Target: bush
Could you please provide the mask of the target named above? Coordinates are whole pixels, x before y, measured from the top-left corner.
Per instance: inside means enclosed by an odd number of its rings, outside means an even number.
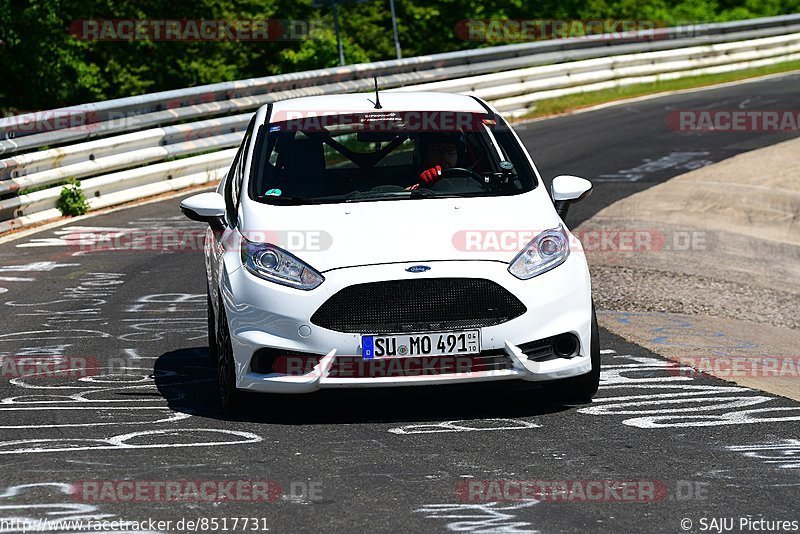
[[[61,211],[62,215],[71,216],[84,215],[89,209],[89,205],[86,196],[80,188],[80,182],[73,177],[68,180],[68,184],[64,186],[61,190],[60,196],[57,202],[57,208]]]

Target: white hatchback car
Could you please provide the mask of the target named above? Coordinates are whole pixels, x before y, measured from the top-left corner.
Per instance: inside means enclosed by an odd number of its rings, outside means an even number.
[[[261,107],[251,121],[229,171],[215,192],[197,194],[180,203],[188,218],[208,223],[205,251],[208,295],[210,358],[218,368],[220,397],[224,408],[233,408],[241,399],[241,392],[306,393],[325,388],[403,386],[502,381],[551,382],[554,391],[574,400],[588,401],[598,389],[600,364],[598,334],[587,264],[580,244],[563,223],[569,204],[589,195],[592,183],[570,175],[554,178],[549,196],[531,159],[512,128],[491,106],[472,96],[432,93],[386,92],[376,105],[371,95],[355,94],[289,99]]]

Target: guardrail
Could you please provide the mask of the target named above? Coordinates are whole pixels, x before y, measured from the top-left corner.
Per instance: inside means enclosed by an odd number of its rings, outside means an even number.
[[[437,91],[470,93],[492,102],[498,110],[513,116],[523,113],[538,100],[632,84],[754,67],[798,59],[797,54],[800,50],[800,32],[787,35],[653,52],[611,56],[562,64],[549,65],[453,80],[402,87],[398,91]]]
[[[61,187],[49,187],[69,177],[80,177],[92,210],[218,179],[227,168],[252,112],[264,103],[299,96],[372,90],[371,76],[376,75],[382,87],[394,91],[425,90],[472,93],[489,101],[500,111],[513,117],[525,113],[541,99],[629,84],[753,67],[800,59],[800,14],[730,23],[674,28],[625,35],[634,40],[564,39],[535,42],[282,75],[144,95],[11,118],[0,119],[0,135],[7,135],[24,124],[25,135],[0,141],[0,153],[10,155],[0,161],[0,232],[59,217],[55,206]],[[35,133],[53,116],[82,112],[82,126]],[[42,189],[24,195],[26,189]]]
[[[0,119],[0,155],[16,153],[44,146],[54,146],[167,124],[252,110],[272,101],[311,94],[326,94],[367,90],[371,87],[371,76],[378,76],[381,87],[387,88],[459,78],[540,65],[554,64],[607,56],[680,48],[695,45],[700,41],[709,44],[766,37],[800,31],[800,14],[728,23],[688,26],[625,34],[626,39],[607,40],[574,38],[549,40],[327,69],[322,69],[150,94],[64,108]],[[72,128],[53,129],[50,123],[56,116],[88,124]],[[13,139],[8,138],[10,133],[17,134]]]

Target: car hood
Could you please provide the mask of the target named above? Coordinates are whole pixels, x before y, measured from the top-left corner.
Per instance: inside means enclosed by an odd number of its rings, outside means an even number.
[[[321,272],[338,268],[373,264],[454,260],[487,260],[508,263],[539,232],[562,224],[548,196],[535,190],[521,195],[498,197],[397,200],[298,206],[280,206],[261,204],[247,199],[242,205],[242,234],[251,241],[272,243],[290,252]]]

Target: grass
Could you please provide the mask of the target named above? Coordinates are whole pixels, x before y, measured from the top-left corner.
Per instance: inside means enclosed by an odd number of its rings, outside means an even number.
[[[515,120],[522,120],[558,114],[613,101],[664,92],[702,87],[773,74],[800,70],[800,60],[760,67],[724,73],[692,76],[677,79],[632,85],[585,93],[581,93],[555,98],[542,100],[535,103],[536,107],[529,113]]]

